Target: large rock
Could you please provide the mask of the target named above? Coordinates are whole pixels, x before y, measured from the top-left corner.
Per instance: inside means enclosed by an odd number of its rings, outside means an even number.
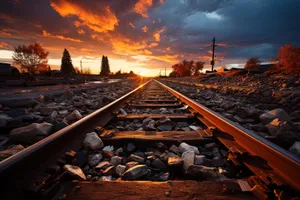
[[[1,161],[21,151],[25,149],[22,145],[13,145],[8,148],[2,151],[0,151],[0,161]]]
[[[102,154],[91,154],[93,155],[89,155],[88,159],[88,163],[90,166],[94,166],[98,164],[103,158]]]
[[[101,150],[104,146],[104,143],[103,142],[97,134],[98,133],[92,132],[91,133],[87,133],[83,142],[84,147],[87,149],[97,150]]]
[[[66,119],[68,123],[69,124],[70,124],[77,121],[82,118],[82,116],[78,110],[75,110],[67,116]]]
[[[150,118],[145,118],[147,119],[144,119],[142,124],[143,130],[148,131],[154,131],[156,130],[155,126],[155,122],[154,120]]]
[[[276,118],[280,119],[280,121],[290,121],[290,116],[282,109],[275,109],[273,110],[260,115],[259,117],[262,123],[267,124],[274,120]]]
[[[186,152],[187,151],[192,151],[196,153],[197,154],[199,154],[199,151],[197,147],[191,145],[187,145],[189,144],[183,142],[183,143],[180,144],[179,148],[182,153]]]
[[[157,169],[163,170],[167,169],[167,168],[166,164],[162,161],[159,159],[157,158],[152,161],[151,166]]]
[[[195,152],[193,151],[187,151],[183,153],[181,159],[182,157],[182,159],[184,163],[184,169],[188,169],[189,166],[194,164],[195,154]]]
[[[300,156],[300,142],[298,141],[294,142],[294,143],[289,149],[289,151],[299,156]]]
[[[288,122],[286,121],[282,121],[277,118],[275,119],[265,126],[267,127],[270,134],[270,135],[274,136],[278,136],[283,135],[288,133],[286,132],[289,132],[292,128]]]
[[[75,178],[79,180],[86,180],[86,176],[85,175],[81,169],[80,167],[71,165],[64,165],[64,169],[71,175]]]
[[[133,167],[132,167],[123,173],[125,174],[122,175],[122,179],[127,180],[136,180],[148,174],[149,171],[147,166],[145,165],[137,165]]]
[[[117,165],[115,171],[116,169],[116,174],[121,177],[125,171],[126,170],[126,166],[122,165]]]
[[[53,125],[49,123],[45,122],[41,123],[33,123],[24,127],[16,128],[12,130],[9,134],[9,137],[11,141],[18,142],[31,143],[29,144],[34,143],[42,139],[50,134],[53,127]]]
[[[171,131],[173,128],[173,122],[167,117],[164,116],[161,118],[156,122],[157,128],[160,131]]]
[[[187,170],[187,173],[191,175],[201,179],[202,180],[211,180],[219,177],[218,176],[218,175],[214,168],[198,165],[190,165]]]
[[[145,163],[144,162],[144,158],[136,155],[135,154],[131,154],[128,158],[128,161],[132,161],[137,162],[141,164]]]

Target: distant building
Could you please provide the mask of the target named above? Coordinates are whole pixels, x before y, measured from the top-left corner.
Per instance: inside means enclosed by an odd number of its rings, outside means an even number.
[[[19,76],[20,74],[19,70],[18,69],[14,67],[9,64],[5,63],[0,63],[0,76]]]

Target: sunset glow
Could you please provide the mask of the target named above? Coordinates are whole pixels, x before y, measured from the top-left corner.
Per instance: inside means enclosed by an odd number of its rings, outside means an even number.
[[[272,10],[277,13],[284,13],[286,8],[292,16],[296,12],[290,11],[290,7],[277,0],[275,2],[268,0],[257,3],[234,1],[215,1],[211,4],[209,1],[133,0],[121,4],[119,0],[86,1],[72,0],[52,0],[48,1],[26,0],[19,0],[17,4],[12,0],[3,0],[0,7],[0,61],[12,63],[11,57],[14,46],[21,45],[26,45],[33,42],[40,42],[49,53],[49,64],[52,69],[60,69],[61,58],[64,48],[68,49],[72,58],[74,66],[79,68],[82,60],[82,68],[90,68],[91,72],[95,74],[99,73],[102,55],[108,56],[112,73],[120,70],[124,72],[133,71],[144,76],[156,76],[167,67],[167,71],[171,72],[171,66],[185,59],[205,62],[204,68],[209,70],[212,51],[211,41],[214,36],[217,40],[216,59],[216,68],[220,67],[243,66],[249,56],[259,56],[262,61],[267,61],[276,53],[279,46],[288,43],[293,36],[281,37],[281,30],[285,30],[287,26],[297,34],[298,26],[292,23],[287,25],[284,19],[278,20],[267,11]],[[257,10],[257,16],[252,15],[248,10]],[[243,13],[244,17],[237,17],[238,13]],[[285,16],[280,14],[281,18]]]

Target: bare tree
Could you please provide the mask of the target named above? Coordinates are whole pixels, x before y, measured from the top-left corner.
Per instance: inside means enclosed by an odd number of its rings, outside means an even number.
[[[257,57],[251,57],[251,59],[250,57],[246,63],[245,68],[245,69],[250,70],[257,70],[261,62]]]
[[[16,64],[20,65],[22,69],[27,71],[31,74],[36,74],[36,71],[37,73],[39,67],[43,67],[47,65],[48,59],[47,59],[49,52],[44,49],[41,45],[40,43],[32,43],[27,46],[25,45],[20,45],[14,48],[13,59]]]

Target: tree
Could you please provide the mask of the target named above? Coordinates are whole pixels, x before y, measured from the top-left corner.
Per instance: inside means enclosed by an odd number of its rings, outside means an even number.
[[[172,75],[181,76],[181,77],[186,76],[196,75],[195,76],[199,75],[199,70],[203,69],[205,62],[200,61],[196,61],[196,62],[192,60],[191,61],[183,60],[183,61],[176,64],[172,66],[174,72],[177,72],[172,74]]]
[[[256,57],[250,57],[246,63],[245,65],[245,69],[250,70],[257,70],[259,68],[261,61]]]
[[[102,58],[101,66],[101,70],[100,75],[103,76],[108,76],[110,73],[110,68],[109,64],[108,57],[103,55]]]
[[[284,73],[295,73],[299,74],[300,72],[300,46],[294,48],[292,45],[288,44],[281,47],[280,48],[277,56],[279,61],[276,68],[278,69],[276,70]]]
[[[205,62],[199,61],[197,61],[194,65],[193,69],[193,73],[191,73],[195,76],[198,76],[199,75],[199,71],[203,69]]]
[[[26,70],[27,71],[32,75],[37,73],[38,69],[39,68],[47,65],[48,59],[47,59],[49,52],[44,49],[41,45],[40,43],[32,43],[27,46],[25,45],[20,45],[14,48],[13,59],[15,64],[17,64],[21,66],[22,70]]]
[[[61,70],[60,70],[63,74],[68,75],[74,74],[75,72],[75,70],[72,63],[71,57],[67,49],[64,49],[64,50],[61,63]]]
[[[90,75],[91,73],[91,71],[89,67],[84,69],[83,68],[82,74],[86,75]]]
[[[169,77],[179,77],[179,76],[178,72],[174,71],[172,71],[169,75]]]

